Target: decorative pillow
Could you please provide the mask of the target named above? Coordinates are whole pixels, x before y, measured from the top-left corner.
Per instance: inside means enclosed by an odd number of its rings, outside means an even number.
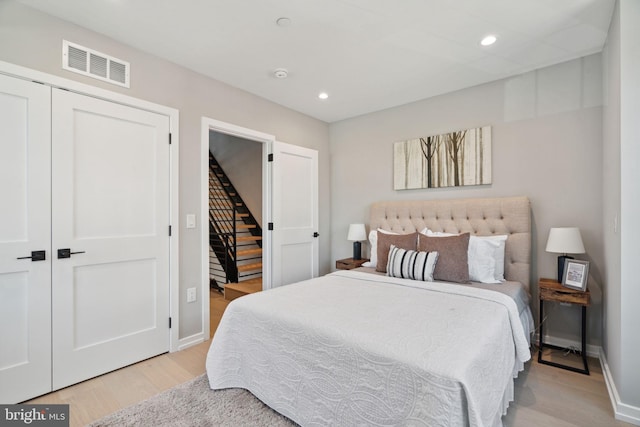
[[[379,228],[376,230],[371,230],[369,234],[370,252],[370,260],[362,264],[362,266],[367,267],[377,267],[377,239],[378,231],[382,233],[389,234],[397,235],[398,233],[393,232],[385,230]]]
[[[474,236],[470,236],[468,256],[469,270],[470,280],[485,283],[499,283],[504,281],[504,270],[505,246],[508,235],[480,236]],[[456,234],[432,231],[425,227],[420,233],[432,237],[455,236]],[[489,258],[493,259],[494,266],[493,273],[490,273]],[[492,242],[487,245],[487,241]]]
[[[436,237],[421,235],[418,244],[418,250],[430,252],[434,251],[439,253],[438,260],[434,272],[434,279],[438,280],[463,283],[469,281],[468,249],[469,247],[470,233],[464,233],[459,235]]]
[[[414,280],[429,281],[433,281],[433,273],[438,257],[438,252],[422,252],[411,250],[407,250],[399,248],[391,244],[387,266],[387,275],[393,277],[405,278]]]
[[[416,232],[409,234],[400,234],[396,235],[388,234],[378,231],[377,240],[377,262],[376,271],[386,273],[388,257],[391,245],[394,245],[399,248],[410,250],[416,250],[417,246],[418,233]]]

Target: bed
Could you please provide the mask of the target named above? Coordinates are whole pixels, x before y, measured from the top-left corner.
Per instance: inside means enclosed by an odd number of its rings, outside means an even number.
[[[229,304],[213,339],[207,358],[207,371],[211,389],[244,388],[275,410],[303,426],[328,425],[502,426],[501,419],[513,398],[513,380],[530,357],[529,345],[533,324],[529,303],[531,236],[529,200],[524,197],[507,198],[385,202],[372,204],[370,212],[370,229],[405,234],[421,231],[457,235],[468,233],[474,236],[507,236],[504,248],[504,280],[497,283],[453,283],[415,280],[388,276],[371,267],[333,273],[317,278],[240,298]]]

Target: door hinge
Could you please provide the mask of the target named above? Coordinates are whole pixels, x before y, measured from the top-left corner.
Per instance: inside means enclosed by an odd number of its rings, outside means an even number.
[[[169,317],[169,329],[173,328],[172,327],[172,319],[173,318]]]
[[[273,153],[269,153],[271,154],[268,154],[268,162],[273,162]]]
[[[170,238],[172,234],[172,227],[173,226],[169,225],[169,234]]]
[[[271,222],[269,222],[268,225],[268,230],[273,230],[274,228],[274,224]]]
[[[173,144],[172,143],[172,135],[173,134],[169,133],[169,145]]]

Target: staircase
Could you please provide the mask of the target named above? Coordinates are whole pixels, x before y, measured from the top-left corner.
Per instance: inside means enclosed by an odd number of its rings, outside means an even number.
[[[220,291],[225,290],[225,298],[229,294],[228,299],[261,290],[262,280],[262,230],[242,199],[215,158],[210,151],[209,156],[209,232],[210,254],[210,282],[211,288]]]

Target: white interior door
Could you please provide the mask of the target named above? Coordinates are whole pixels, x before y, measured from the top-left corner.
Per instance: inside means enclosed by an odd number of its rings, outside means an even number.
[[[52,244],[54,260],[52,269],[53,327],[53,388],[57,389],[147,358],[169,350],[169,256],[170,252],[169,223],[170,204],[169,195],[169,117],[61,90],[53,89],[52,118]]]
[[[0,75],[0,326],[0,403],[16,403],[51,390],[51,263],[50,238],[50,89],[43,85]],[[45,260],[27,258],[35,251],[44,251]]]
[[[318,276],[318,151],[276,141],[273,145],[272,180],[272,204],[274,228],[272,232],[272,287],[284,285]]]

